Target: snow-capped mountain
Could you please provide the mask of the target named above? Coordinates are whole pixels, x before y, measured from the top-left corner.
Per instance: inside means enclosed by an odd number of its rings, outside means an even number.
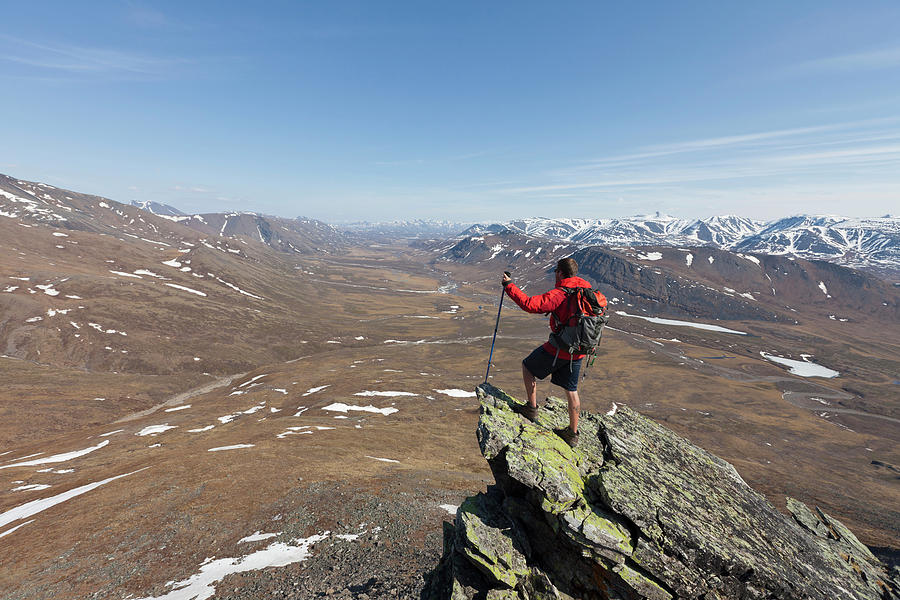
[[[185,213],[170,205],[151,201],[131,201],[131,205],[160,216],[183,216]]]
[[[563,241],[580,245],[631,246],[643,245],[685,247],[707,246],[716,248],[772,255],[790,255],[810,259],[819,259],[888,274],[893,279],[900,271],[900,218],[888,215],[880,218],[855,219],[837,216],[793,216],[769,222],[758,221],[738,216],[715,216],[695,221],[657,214],[611,219],[582,219],[530,218],[500,223],[475,225],[467,230],[463,235],[479,235],[511,231],[549,240]]]
[[[779,220],[769,224],[759,232],[733,245],[734,250],[779,255],[792,255],[825,260],[860,268],[869,267],[900,268],[900,218],[888,216],[879,218],[855,219],[833,216],[797,216]]]
[[[705,244],[709,244],[724,248],[733,245],[736,240],[741,240],[756,234],[766,226],[765,222],[731,215],[727,216],[716,216],[696,221],[684,228],[681,234]]]

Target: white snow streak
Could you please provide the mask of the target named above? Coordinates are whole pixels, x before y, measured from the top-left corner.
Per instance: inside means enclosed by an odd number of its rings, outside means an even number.
[[[346,412],[351,411],[378,413],[382,414],[386,416],[400,411],[393,407],[379,408],[369,405],[364,407],[349,405],[342,403],[334,403],[321,409],[323,410],[346,413]]]
[[[167,430],[177,428],[177,426],[171,426],[167,424],[150,426],[145,427],[135,435],[139,436],[154,435],[167,431]]]
[[[19,520],[27,518],[68,500],[93,490],[112,481],[119,479],[144,470],[150,467],[146,467],[142,469],[78,487],[63,493],[47,498],[35,500],[19,506],[0,514],[0,527]]]
[[[367,458],[372,459],[378,461],[392,463],[400,463],[400,461],[392,459],[376,457],[367,455],[364,456]]]
[[[105,440],[99,444],[85,449],[51,456],[39,459],[0,466],[1,469],[16,467],[41,465],[42,464],[55,463],[67,461],[90,453],[109,444],[109,440]]]
[[[330,384],[326,384],[321,386],[315,387],[309,389],[304,393],[301,395],[304,396],[304,397],[320,391],[330,386]]]
[[[203,292],[194,289],[179,285],[170,283],[165,283],[164,285],[181,290],[186,291],[193,294],[205,297],[208,295]]]
[[[628,317],[643,319],[657,324],[677,326],[688,327],[718,332],[743,335],[748,333],[708,324],[688,322],[684,321],[652,317],[646,317],[638,315],[632,315],[622,311],[616,311],[616,314]]]
[[[212,448],[207,451],[211,452],[238,449],[250,448],[256,446],[253,444],[237,444],[234,445],[219,447]]]
[[[460,398],[475,397],[477,393],[459,389],[435,389],[432,391],[453,397]]]

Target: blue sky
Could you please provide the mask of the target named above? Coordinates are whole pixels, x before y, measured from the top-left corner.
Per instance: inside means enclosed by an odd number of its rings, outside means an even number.
[[[4,114],[0,172],[119,200],[156,200],[193,212],[247,210],[292,217],[302,215],[333,221],[434,218],[458,221],[503,220],[531,216],[603,218],[659,211],[681,217],[733,214],[766,219],[802,212],[870,216],[900,212],[900,4],[896,2],[570,2],[147,2],[7,3],[0,31],[0,114]]]

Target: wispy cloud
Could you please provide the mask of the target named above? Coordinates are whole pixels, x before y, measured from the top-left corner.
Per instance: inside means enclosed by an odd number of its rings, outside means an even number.
[[[52,43],[41,43],[0,34],[0,61],[16,64],[31,68],[31,74],[41,78],[50,78],[54,75],[62,74],[67,76],[139,79],[156,79],[172,75],[178,68],[192,62],[184,58],[160,56],[130,52],[116,49]]]
[[[689,190],[713,187],[722,190],[732,187],[757,185],[774,186],[778,181],[805,182],[813,189],[827,181],[864,179],[868,177],[900,187],[900,119],[889,118],[739,134],[641,147],[632,152],[587,160],[571,165],[549,170],[520,185],[495,187],[494,192],[503,195],[525,195],[552,199],[562,193],[591,194],[641,189],[661,194],[663,188]]]
[[[189,192],[201,194],[213,194],[218,193],[214,190],[204,186],[196,185],[185,185],[177,184],[171,187],[173,191],[184,192]]]
[[[900,68],[900,46],[862,52],[852,53],[827,57],[804,62],[792,67],[791,71],[843,71],[874,70]]]

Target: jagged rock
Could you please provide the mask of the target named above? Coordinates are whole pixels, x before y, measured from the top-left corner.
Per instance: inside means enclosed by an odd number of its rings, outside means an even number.
[[[789,498],[787,504],[793,518],[784,515],[744,482],[733,466],[626,407],[615,407],[605,415],[584,414],[580,423],[581,442],[574,450],[551,431],[568,423],[566,403],[549,397],[533,424],[510,409],[519,401],[487,383],[476,388],[482,407],[477,433],[480,448],[491,468],[497,484],[462,503],[453,524],[445,523],[445,552],[437,569],[430,574],[421,598],[439,600],[579,599],[661,600],[686,599],[715,600],[899,600],[900,583],[845,526],[829,515]]]

